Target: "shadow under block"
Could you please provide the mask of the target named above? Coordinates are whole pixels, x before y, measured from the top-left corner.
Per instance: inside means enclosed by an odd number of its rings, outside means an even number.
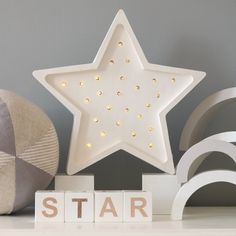
[[[142,188],[144,191],[148,191],[152,192],[153,214],[156,215],[167,214],[171,214],[171,210],[173,202],[177,193],[180,188],[180,184],[177,182],[177,178],[176,175],[162,174],[143,174],[142,177]]]
[[[124,207],[123,212],[124,210],[123,216],[124,214],[124,222],[145,222],[152,221],[152,194],[151,192],[139,191],[125,191],[124,194]]]
[[[123,192],[121,191],[95,191],[95,222],[122,222],[123,220]]]
[[[35,195],[35,221],[38,222],[64,222],[64,192],[62,191],[37,191]]]
[[[59,174],[55,176],[55,190],[62,191],[93,191],[94,189],[94,175],[78,175],[70,176],[63,174]]]
[[[65,192],[65,222],[93,222],[94,220],[94,193],[92,192]]]

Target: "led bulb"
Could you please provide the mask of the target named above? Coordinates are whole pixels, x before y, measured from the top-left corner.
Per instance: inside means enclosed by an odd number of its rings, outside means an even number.
[[[97,123],[99,122],[99,119],[95,117],[93,120],[96,124]]]
[[[156,97],[159,98],[160,98],[160,92],[157,92]]]
[[[173,78],[171,79],[172,83],[175,83],[177,81],[175,80],[177,79]]]
[[[153,83],[157,83],[157,79],[155,78],[153,78],[152,81]]]
[[[121,40],[119,43],[118,41],[118,46],[122,47],[123,46],[123,42]]]
[[[126,58],[128,59],[125,59],[125,63],[128,63],[126,64],[130,63],[130,59]]]
[[[100,134],[101,137],[103,137],[107,136],[107,133],[105,131],[101,131]]]
[[[92,146],[92,144],[91,143],[87,143],[86,146],[87,148],[91,148]]]
[[[125,77],[124,76],[120,76],[120,80],[125,80]]]
[[[84,99],[84,103],[88,104],[90,101],[90,97],[89,99],[88,97]]]
[[[135,131],[132,131],[131,133],[132,137],[136,137],[137,135]]]
[[[153,127],[149,127],[148,130],[149,132],[153,132],[154,130],[154,128]]]
[[[136,85],[135,88],[136,90],[140,90],[140,86],[138,85]]]
[[[112,110],[112,106],[111,105],[107,105],[106,108],[108,111]]]
[[[80,81],[79,83],[80,87],[84,86],[84,81]]]
[[[153,148],[153,143],[149,143],[148,147],[151,148]]]
[[[129,108],[127,106],[124,110],[127,112],[129,112]]]
[[[119,91],[117,91],[116,95],[119,96],[121,96],[123,94]]]
[[[99,81],[101,78],[101,76],[100,75],[96,75],[95,78],[95,80]]]
[[[110,60],[109,63],[109,64],[113,65],[114,64],[114,60]]]
[[[68,84],[68,82],[66,81],[62,81],[61,84],[62,87],[66,87]]]
[[[120,121],[116,121],[115,125],[116,123],[116,127],[117,125],[118,127],[122,124],[121,123]]]
[[[142,119],[143,117],[143,115],[142,114],[138,114],[137,117],[138,119]]]
[[[97,96],[100,96],[104,93],[102,91],[98,91],[97,94]]]
[[[151,106],[150,102],[149,104],[148,102],[146,105],[147,108],[150,108]]]

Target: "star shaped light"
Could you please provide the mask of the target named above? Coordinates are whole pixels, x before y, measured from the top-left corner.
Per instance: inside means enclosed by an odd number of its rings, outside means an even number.
[[[204,78],[205,73],[197,71],[162,66],[148,63],[123,11],[119,10],[92,64],[87,64],[34,71],[33,74],[43,86],[47,89],[74,114],[74,119],[67,168],[67,174],[74,174],[113,153],[121,149],[126,151],[146,162],[168,173],[174,173],[174,168],[166,121],[166,114],[189,92]]]

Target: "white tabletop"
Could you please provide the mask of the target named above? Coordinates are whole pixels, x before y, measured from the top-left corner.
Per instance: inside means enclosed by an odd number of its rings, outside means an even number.
[[[22,212],[12,216],[0,216],[0,236],[13,235],[25,236],[30,235],[40,235],[49,236],[58,235],[56,236],[64,235],[71,236],[75,235],[78,236],[85,235],[89,236],[96,235],[110,236],[123,235],[136,235],[134,236],[143,235],[147,236],[150,235],[189,235],[199,235],[197,236],[206,235],[236,235],[236,207],[190,207],[185,209],[184,221],[171,221],[169,215],[164,215],[154,216],[153,222],[147,223],[85,223],[81,224],[75,223],[34,223],[34,213],[33,209],[27,209]]]

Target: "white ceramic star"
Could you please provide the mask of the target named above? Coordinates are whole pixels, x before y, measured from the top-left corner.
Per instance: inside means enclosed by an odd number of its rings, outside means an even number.
[[[43,86],[47,89],[64,105],[74,114],[74,120],[67,167],[67,174],[73,174],[91,165],[109,155],[121,149],[126,151],[146,162],[168,173],[174,173],[174,168],[166,121],[166,114],[190,91],[204,78],[205,73],[197,71],[162,66],[148,63],[123,11],[121,9],[116,16],[95,58],[93,63],[81,65],[34,71],[33,74]]]

